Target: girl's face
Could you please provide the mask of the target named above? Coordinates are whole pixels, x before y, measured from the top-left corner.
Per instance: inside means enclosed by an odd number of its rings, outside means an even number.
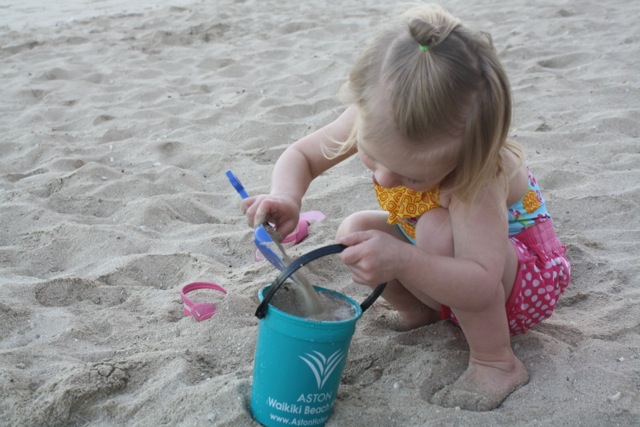
[[[453,172],[456,166],[457,154],[457,148],[461,146],[461,137],[456,137],[445,135],[422,141],[412,141],[401,135],[391,127],[385,126],[384,131],[374,137],[369,137],[362,124],[359,124],[357,146],[359,155],[363,164],[372,171],[375,182],[382,187],[390,188],[402,185],[414,191],[424,191],[434,188]]]

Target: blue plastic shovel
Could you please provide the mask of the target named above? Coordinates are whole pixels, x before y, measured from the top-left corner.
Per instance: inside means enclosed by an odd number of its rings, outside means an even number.
[[[284,271],[292,261],[282,246],[274,237],[275,232],[269,224],[262,224],[257,226],[254,232],[254,242],[256,246],[266,259],[280,271]],[[299,285],[309,315],[313,315],[321,313],[323,309],[316,293],[308,279],[303,275],[300,270],[290,276]],[[239,180],[231,170],[226,170],[226,176],[234,188],[243,199],[250,197]]]
[[[274,251],[280,249],[270,233],[267,231],[266,227],[272,228],[268,225],[258,225],[254,232],[254,243],[266,259],[280,271],[284,270],[286,266],[284,259],[284,253],[280,255]],[[244,187],[231,170],[227,170],[226,174],[230,182],[240,196],[244,199],[248,198],[249,196]]]

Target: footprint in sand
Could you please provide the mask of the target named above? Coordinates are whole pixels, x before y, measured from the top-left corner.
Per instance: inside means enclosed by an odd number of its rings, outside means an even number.
[[[382,377],[384,370],[380,361],[371,356],[366,356],[361,358],[350,360],[343,374],[341,382],[345,384],[356,384],[361,387],[367,387],[377,382]]]
[[[129,297],[124,288],[118,287],[106,286],[92,280],[84,278],[72,277],[66,278],[58,278],[39,284],[36,288],[35,295],[36,299],[41,305],[49,307],[66,307],[82,301],[90,301],[96,304],[106,306],[114,306],[123,303]]]
[[[92,364],[72,365],[53,370],[56,373],[35,392],[31,418],[34,425],[60,425],[67,424],[72,414],[77,414],[87,404],[95,400],[115,393],[125,388],[129,380],[128,370],[132,367],[123,362],[104,362]]]

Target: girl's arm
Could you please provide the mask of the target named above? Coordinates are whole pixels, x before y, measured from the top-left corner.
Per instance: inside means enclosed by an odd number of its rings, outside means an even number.
[[[324,156],[323,149],[330,149],[336,147],[336,141],[345,141],[351,132],[355,118],[355,107],[350,107],[333,122],[295,142],[284,151],[277,161],[273,169],[270,195],[261,195],[244,200],[243,207],[252,224],[258,224],[268,221],[275,224],[279,232],[285,235],[295,229],[303,197],[312,181],[322,173],[355,153],[355,150],[339,157],[329,159]]]
[[[335,121],[297,141],[287,148],[276,162],[272,176],[271,195],[287,195],[295,200],[300,204],[302,198],[312,180],[324,172],[342,161],[354,153],[331,159],[326,158],[323,152],[323,147],[328,148],[336,147],[336,141],[346,141],[352,129],[355,117],[355,110],[352,106],[345,110]]]

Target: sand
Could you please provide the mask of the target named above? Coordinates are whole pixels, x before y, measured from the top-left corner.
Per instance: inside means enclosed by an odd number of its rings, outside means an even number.
[[[343,108],[336,95],[354,59],[377,25],[402,6],[397,2],[348,0],[295,2],[238,0],[147,2],[102,1],[24,2],[9,0],[0,7],[0,426],[116,425],[255,426],[248,409],[258,320],[254,316],[258,290],[277,276],[267,262],[256,262],[252,233],[239,209],[239,199],[223,173],[231,167],[252,194],[268,191],[273,162],[288,144],[336,117]],[[429,404],[430,396],[464,372],[469,352],[461,332],[446,321],[404,333],[388,328],[393,311],[378,301],[358,322],[330,426],[640,425],[640,25],[640,3],[635,0],[533,2],[522,0],[449,0],[443,4],[472,27],[489,31],[512,81],[515,108],[512,136],[525,144],[529,162],[540,183],[573,266],[573,281],[552,317],[512,343],[532,376],[529,384],[516,391],[496,411],[476,413]],[[323,211],[328,218],[311,225],[309,238],[288,251],[294,257],[331,242],[340,220],[355,210],[375,207],[368,173],[354,158],[319,178],[311,187],[302,209]],[[212,281],[227,288],[228,296],[200,290],[198,298],[219,303],[215,316],[200,323],[182,313],[180,287],[192,281]],[[361,300],[368,292],[353,283],[335,255],[308,265],[313,281]]]

